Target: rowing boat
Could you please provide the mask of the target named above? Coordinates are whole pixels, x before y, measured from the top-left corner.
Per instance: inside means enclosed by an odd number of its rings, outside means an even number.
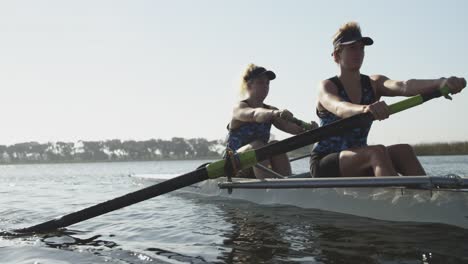
[[[231,185],[226,191],[220,187],[216,187],[219,182],[218,178],[224,175],[234,175],[235,169],[245,169],[259,165],[258,163],[276,155],[288,152],[320,141],[331,136],[341,135],[350,129],[365,126],[374,121],[373,114],[367,112],[339,120],[324,126],[306,131],[300,134],[259,148],[234,155],[228,160],[219,160],[199,167],[195,170],[139,190],[32,226],[14,230],[18,233],[34,233],[47,232],[72,225],[125,207],[154,197],[197,184],[197,189],[206,194],[214,188],[216,194],[230,194],[235,187]],[[417,192],[407,200],[404,195],[396,196],[390,196],[382,202],[373,198],[381,196],[379,191],[364,189],[364,198],[357,192],[351,189],[340,192],[329,186],[329,191],[324,191],[313,188],[307,191],[299,187],[277,188],[267,186],[255,191],[242,188],[233,196],[263,203],[280,203],[316,208],[348,213],[388,220],[435,222],[452,224],[467,228],[466,219],[466,211],[465,192],[449,194],[457,188],[448,188],[448,192],[437,189],[437,193],[441,192],[442,199],[433,198],[435,192],[431,188],[429,198],[424,198],[423,192],[419,186]],[[443,96],[451,100],[449,87],[444,87],[439,90],[414,96],[389,106],[390,113],[394,114],[416,106],[435,98]],[[401,187],[405,187],[404,191],[412,190],[412,186],[398,185],[402,194]],[[306,123],[292,117],[292,121],[298,124]],[[432,186],[432,178],[426,181]],[[463,183],[462,187],[466,186],[465,181],[458,179]],[[348,193],[358,193],[352,196]],[[398,202],[402,196],[403,202]],[[427,202],[419,202],[421,199]],[[409,206],[415,204],[419,206]]]
[[[213,196],[243,200],[263,205],[285,205],[317,209],[389,221],[400,221],[448,224],[468,229],[468,188],[468,179],[456,176],[445,176],[441,177],[429,176],[415,176],[411,177],[366,177],[344,178],[299,178],[255,180],[251,179],[234,179],[230,182],[224,177],[209,180],[184,188],[183,191],[209,196]],[[297,175],[301,177],[306,175]]]

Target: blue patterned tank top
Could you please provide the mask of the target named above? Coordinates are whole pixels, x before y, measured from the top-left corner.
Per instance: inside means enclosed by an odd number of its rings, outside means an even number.
[[[317,143],[313,149],[312,152],[316,153],[322,156],[332,153],[339,152],[343,150],[351,148],[367,146],[367,139],[372,123],[367,126],[353,129],[341,136],[336,136],[330,137]],[[362,88],[360,105],[368,105],[376,102],[376,97],[371,85],[370,78],[365,75],[361,75],[361,86]],[[317,108],[317,114],[320,120],[320,126],[326,125],[341,119],[341,118],[326,110],[319,111]],[[336,76],[328,80],[332,81],[337,87],[339,96],[344,100],[351,103],[351,101],[344,88],[340,80]]]
[[[239,148],[256,140],[260,140],[265,143],[269,143],[268,142],[270,138],[270,133],[272,122],[262,123],[253,122],[249,122],[243,124],[239,127],[235,129],[230,129],[228,124],[228,126],[227,147],[235,151],[239,149]],[[272,108],[264,103],[263,108]],[[247,102],[248,101],[242,101]]]

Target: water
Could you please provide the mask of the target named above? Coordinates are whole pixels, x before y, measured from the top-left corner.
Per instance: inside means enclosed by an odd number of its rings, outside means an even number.
[[[166,161],[156,162],[23,165],[0,166],[0,230],[4,231],[0,239],[0,263],[22,264],[41,263],[201,263],[393,263],[468,263],[468,230],[445,225],[387,222],[316,210],[306,210],[293,207],[261,206],[245,202],[203,197],[178,192],[165,195],[73,225],[62,231],[45,235],[8,236],[8,231],[36,224],[148,186],[153,183],[148,179],[132,177],[130,175],[158,174],[162,177],[190,171],[206,161]],[[420,157],[423,164],[430,175],[445,175],[451,173],[468,176],[468,156],[450,156],[446,157]],[[307,160],[293,163],[295,172],[307,170]]]

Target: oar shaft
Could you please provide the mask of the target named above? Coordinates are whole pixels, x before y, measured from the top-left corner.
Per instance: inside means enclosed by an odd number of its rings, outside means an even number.
[[[289,152],[302,147],[318,142],[331,136],[335,136],[340,135],[353,128],[365,126],[374,121],[373,115],[369,112],[356,115],[348,118],[342,119],[321,127],[307,131],[295,136],[264,146],[256,150],[247,151],[239,154],[240,162],[240,168],[243,169],[251,167],[257,163],[279,154]],[[427,94],[417,95],[393,104],[389,106],[391,114],[394,114],[403,111],[421,104],[432,99],[442,96],[448,96],[449,92],[448,88],[446,87]],[[209,178],[217,178],[223,175],[224,161],[222,160],[210,164],[207,168]]]
[[[364,113],[334,122],[328,125],[304,132],[298,135],[268,145],[255,150],[256,161],[259,162],[267,159],[272,156],[287,152],[309,145],[327,138],[331,136],[335,136],[343,134],[349,129],[356,127],[367,125],[373,121],[373,117],[371,113]]]
[[[240,154],[240,167],[243,169],[251,167],[257,163],[279,154],[289,152],[297,149],[317,142],[332,136],[340,135],[353,128],[357,127],[366,126],[374,121],[373,114],[367,113],[359,114],[351,117],[339,120],[325,126],[306,131],[298,135],[268,145],[255,150],[248,151]],[[428,94],[417,95],[393,104],[389,106],[390,110],[390,114],[394,114],[403,111],[421,104],[432,99],[443,96],[449,97],[449,92],[448,87],[444,87]],[[224,161],[220,161],[210,164],[208,167],[209,178],[216,178],[223,174]],[[297,124],[303,126],[308,123],[293,117],[292,121]]]
[[[296,157],[289,159],[290,162],[294,162],[294,161],[306,158],[311,156],[311,154],[308,154],[304,155]]]
[[[266,160],[273,156],[291,151],[314,143],[327,138],[345,133],[347,130],[355,127],[367,125],[374,120],[371,113],[366,113],[364,114],[356,115],[349,118],[343,119],[321,127],[301,133],[301,134],[267,145],[257,149],[244,152],[238,154],[239,156],[240,169],[250,168],[259,162]],[[219,160],[208,165],[207,167],[208,177],[213,179],[224,175],[224,160]]]
[[[256,155],[256,161],[259,162],[264,160],[272,156],[291,151],[307,145],[309,145],[322,140],[331,136],[336,136],[342,134],[349,129],[367,125],[375,120],[371,113],[363,113],[352,117],[339,120],[328,125],[304,132],[300,134],[278,142],[260,148],[255,151]],[[447,86],[430,93],[418,95],[409,98],[393,104],[389,106],[391,114],[394,114],[403,111],[421,104],[432,99],[444,96],[449,98],[449,90]]]

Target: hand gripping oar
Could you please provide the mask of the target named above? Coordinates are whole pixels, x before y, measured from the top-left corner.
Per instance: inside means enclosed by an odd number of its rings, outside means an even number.
[[[293,117],[285,119],[301,127],[305,130],[310,130],[316,128],[313,124],[305,122],[294,117]]]
[[[174,178],[116,198],[46,222],[26,228],[13,231],[21,233],[30,232],[45,232],[68,226],[139,202],[191,185],[209,179],[214,179],[224,175],[224,170],[225,160],[219,160],[206,166]],[[372,123],[374,119],[371,113],[364,113],[340,120],[325,126],[320,127],[263,147],[255,150],[239,153],[240,165],[240,169],[245,169],[253,166],[257,163],[279,154],[284,153],[315,143],[328,137],[343,134],[349,129]],[[411,108],[434,98],[442,96],[449,96],[449,91],[447,87],[441,89],[427,94],[414,96],[389,106],[392,114]]]

